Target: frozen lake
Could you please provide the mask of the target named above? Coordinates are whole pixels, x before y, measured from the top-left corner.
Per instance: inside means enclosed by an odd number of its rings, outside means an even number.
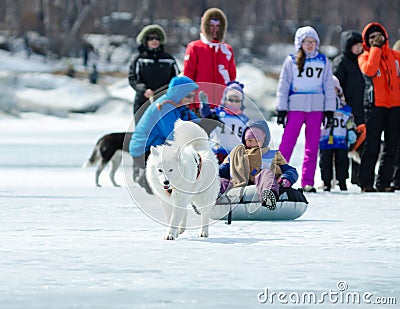
[[[88,157],[98,137],[110,131],[125,131],[129,124],[129,114],[117,115],[79,115],[72,118],[57,118],[26,113],[22,119],[5,118],[0,120],[0,230],[1,234],[0,255],[0,308],[255,308],[274,305],[282,306],[285,301],[292,305],[297,295],[313,292],[324,307],[335,302],[335,293],[339,296],[351,292],[365,297],[360,304],[370,301],[370,307],[395,308],[396,305],[378,305],[377,302],[400,302],[400,192],[390,193],[360,194],[358,188],[349,184],[349,192],[332,191],[306,195],[310,203],[306,214],[294,221],[258,222],[234,222],[230,226],[219,220],[210,226],[210,238],[197,239],[197,230],[188,230],[176,241],[163,241],[165,227],[145,215],[138,206],[158,207],[158,200],[138,187],[132,188],[133,201],[125,185],[122,169],[117,172],[117,181],[123,186],[119,188],[112,187],[106,171],[101,176],[102,189],[94,186],[94,169],[80,169],[81,165]],[[298,147],[293,163],[301,162],[302,147]],[[277,141],[282,130],[271,123],[271,127]],[[316,305],[306,303],[297,304],[295,308],[308,308]],[[260,303],[265,295],[266,288],[270,296],[265,303]],[[337,303],[350,308],[343,299]]]

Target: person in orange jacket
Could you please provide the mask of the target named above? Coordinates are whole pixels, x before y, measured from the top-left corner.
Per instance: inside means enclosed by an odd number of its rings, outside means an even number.
[[[358,63],[361,70],[365,77],[366,82],[365,86],[364,105],[366,125],[366,140],[365,149],[361,157],[361,162],[359,174],[359,180],[362,192],[393,192],[394,190],[390,185],[392,179],[397,147],[400,139],[400,52],[394,50],[390,48],[387,32],[383,25],[377,22],[372,22],[365,26],[362,33],[364,51],[358,58]],[[378,160],[380,149],[382,131],[384,134],[384,146],[380,160],[378,174],[376,180],[376,188],[374,187],[375,177],[375,166]]]

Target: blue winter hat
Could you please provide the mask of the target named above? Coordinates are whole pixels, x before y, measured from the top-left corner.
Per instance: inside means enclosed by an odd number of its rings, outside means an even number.
[[[199,88],[199,86],[192,80],[188,77],[184,76],[178,76],[173,78],[172,78],[169,84],[167,92],[167,95],[169,99],[175,102],[178,102],[187,95],[191,92]]]
[[[188,77],[184,76],[177,76],[173,78],[172,78],[169,84],[168,88],[170,89],[176,86],[187,84],[193,84],[194,82],[193,80]]]
[[[244,145],[245,143],[245,138],[247,129],[248,130],[251,128],[256,128],[260,129],[264,132],[266,137],[265,138],[264,144],[261,146],[264,147],[264,148],[268,146],[270,142],[271,137],[270,135],[270,131],[267,122],[263,120],[250,120],[247,124],[245,129],[243,132],[242,137],[242,141]]]

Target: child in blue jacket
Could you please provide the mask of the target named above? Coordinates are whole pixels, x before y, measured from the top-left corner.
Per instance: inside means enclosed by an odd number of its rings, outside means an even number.
[[[348,106],[344,100],[343,93],[340,83],[337,77],[333,76],[334,83],[337,96],[336,100],[337,104],[337,108],[334,114],[334,119],[332,125],[326,124],[321,133],[320,144],[320,165],[321,177],[324,183],[324,191],[331,191],[331,182],[333,178],[333,166],[335,166],[335,172],[336,180],[338,180],[340,191],[347,191],[346,179],[350,177],[348,172],[349,166],[349,161],[348,154],[349,146],[356,142],[355,124],[353,120],[352,110],[350,106]]]
[[[148,107],[136,125],[129,144],[129,152],[133,158],[134,162],[134,179],[140,185],[145,188],[148,193],[152,193],[145,176],[145,168],[147,159],[150,153],[150,147],[160,145],[173,138],[174,125],[177,119],[188,120],[193,120],[198,118],[188,107],[193,101],[198,85],[186,76],[174,77],[169,84],[167,92]]]

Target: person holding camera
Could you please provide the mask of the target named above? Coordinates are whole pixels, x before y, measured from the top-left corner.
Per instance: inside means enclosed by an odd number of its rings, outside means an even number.
[[[365,149],[361,156],[361,162],[359,174],[359,180],[362,192],[394,192],[394,190],[390,185],[392,179],[398,145],[400,138],[400,52],[394,50],[390,48],[387,32],[383,25],[377,22],[372,22],[365,26],[362,33],[364,51],[358,58],[358,63],[366,81],[365,85],[364,106],[366,125],[366,142]],[[375,181],[375,166],[378,160],[381,147],[381,140],[382,132],[384,135],[384,144],[382,153],[380,157],[378,174]]]

